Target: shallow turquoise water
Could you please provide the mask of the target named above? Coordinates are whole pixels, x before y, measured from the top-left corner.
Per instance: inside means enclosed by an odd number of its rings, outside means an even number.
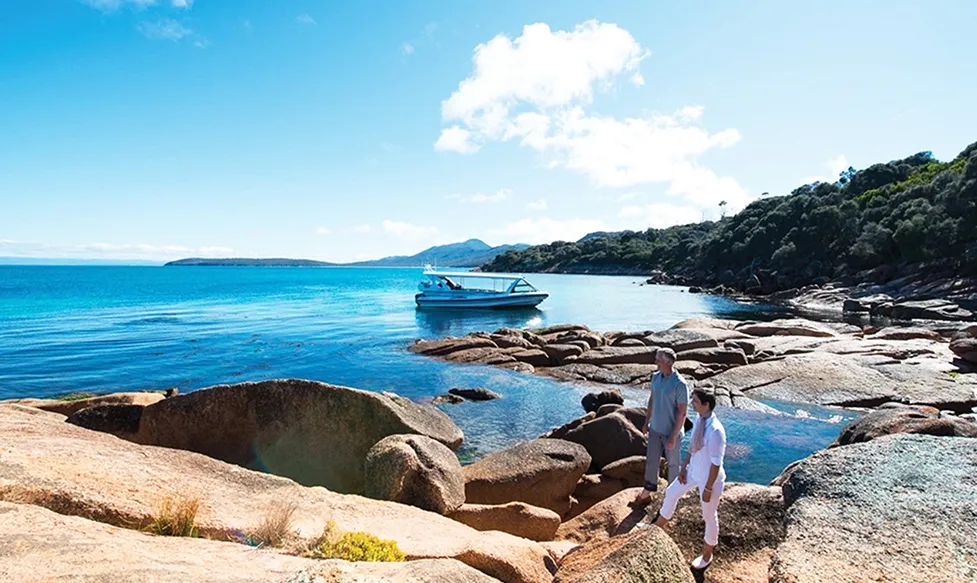
[[[406,352],[411,339],[457,335],[504,326],[539,326],[573,321],[601,331],[663,329],[685,318],[700,316],[743,318],[769,316],[769,308],[739,304],[723,298],[684,293],[681,288],[640,285],[637,277],[535,275],[529,280],[552,295],[537,309],[514,311],[430,312],[416,310],[412,299],[420,269],[171,267],[98,267],[0,266],[0,398],[53,395],[70,391],[104,392],[178,387],[184,392],[214,384],[287,377],[307,378],[371,390],[387,390],[422,402],[457,386],[484,386],[504,395],[499,401],[442,406],[467,435],[461,454],[468,460],[521,439],[529,439],[581,415],[580,398],[592,388],[481,366],[449,365]],[[811,407],[777,405],[790,413],[802,410],[804,415],[766,416],[737,411],[720,411],[732,444],[726,468],[731,480],[767,482],[786,465],[833,441],[849,413]],[[647,396],[642,390],[627,390],[628,403],[642,405]]]

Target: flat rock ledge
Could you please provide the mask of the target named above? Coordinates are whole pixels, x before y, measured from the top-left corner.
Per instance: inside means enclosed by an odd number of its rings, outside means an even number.
[[[764,408],[754,399],[769,399],[830,406],[874,408],[886,403],[927,406],[959,414],[972,414],[977,406],[977,344],[968,327],[958,332],[952,340],[940,332],[925,328],[901,327],[874,328],[793,318],[762,322],[691,318],[663,331],[596,332],[583,325],[568,324],[534,329],[503,328],[492,332],[475,332],[465,336],[413,341],[408,351],[452,363],[496,366],[519,372],[543,375],[563,381],[601,386],[645,386],[656,369],[655,358],[659,349],[668,347],[677,353],[676,369],[685,377],[716,390],[720,405],[755,410]]]

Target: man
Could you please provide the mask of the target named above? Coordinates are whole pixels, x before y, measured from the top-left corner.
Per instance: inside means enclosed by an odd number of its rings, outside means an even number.
[[[677,357],[673,350],[665,348],[657,351],[656,362],[659,370],[652,374],[651,389],[643,431],[647,434],[648,440],[644,489],[633,500],[633,505],[644,505],[650,502],[650,494],[658,489],[660,459],[664,455],[668,463],[668,480],[670,484],[678,475],[681,462],[680,457],[681,443],[687,411],[689,393],[687,381],[673,368]]]

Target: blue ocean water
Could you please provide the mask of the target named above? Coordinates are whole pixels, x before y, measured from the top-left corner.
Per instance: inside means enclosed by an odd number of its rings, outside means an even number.
[[[680,287],[642,286],[638,277],[535,275],[528,279],[552,295],[537,309],[513,311],[416,311],[412,297],[422,270],[402,268],[100,267],[0,266],[0,398],[47,396],[76,391],[106,392],[176,387],[185,392],[215,384],[288,377],[307,378],[375,391],[391,391],[423,403],[453,387],[486,387],[504,395],[502,400],[441,406],[466,433],[462,459],[473,459],[517,441],[531,438],[581,415],[580,398],[594,388],[484,366],[450,365],[406,352],[413,338],[431,338],[499,328],[581,322],[599,331],[663,329],[688,317],[762,318],[770,316],[770,307],[740,304],[727,299],[685,293]],[[829,444],[852,413],[791,404],[774,404],[789,415],[771,416],[732,410],[719,411],[729,434],[728,476],[730,480],[767,482],[791,462]],[[628,403],[643,406],[648,394],[640,389],[625,390]]]

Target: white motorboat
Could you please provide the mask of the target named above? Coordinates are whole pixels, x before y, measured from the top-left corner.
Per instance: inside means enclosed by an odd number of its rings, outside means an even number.
[[[493,273],[461,272],[444,272],[427,269],[423,274],[425,278],[418,286],[420,292],[414,296],[418,306],[424,308],[497,308],[534,307],[547,298],[549,294],[536,288],[520,275]]]

